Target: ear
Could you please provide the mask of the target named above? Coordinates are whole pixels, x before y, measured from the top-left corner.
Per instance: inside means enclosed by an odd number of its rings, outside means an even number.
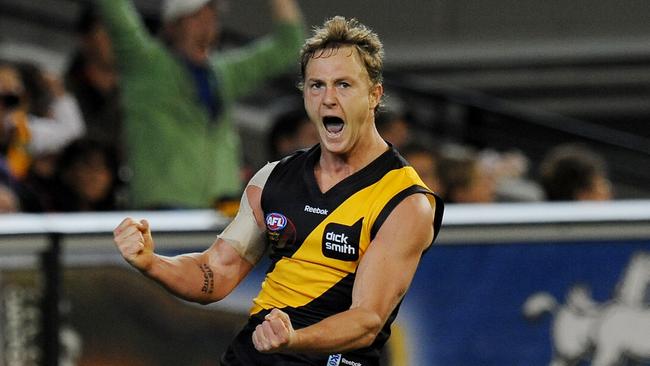
[[[369,96],[370,104],[370,109],[375,110],[380,102],[384,92],[383,88],[383,84],[379,83],[378,83],[370,87],[370,98]]]

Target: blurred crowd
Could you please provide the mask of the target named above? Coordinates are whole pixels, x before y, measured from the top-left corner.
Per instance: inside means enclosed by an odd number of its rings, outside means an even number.
[[[130,2],[125,0],[99,0],[97,8],[91,4],[81,13],[77,26],[77,46],[63,75],[52,75],[28,60],[0,60],[0,212],[59,212],[212,207],[238,196],[250,172],[260,167],[240,165],[242,153],[231,110],[234,102],[271,78],[291,70],[305,34],[300,12],[293,0],[270,0],[275,22],[272,36],[234,52],[211,56],[218,34],[216,2],[207,0],[165,1],[162,10],[162,27],[159,37],[150,33]],[[378,113],[376,124],[380,134],[401,152],[428,185],[449,203],[478,203],[536,201],[608,200],[614,197],[604,158],[587,146],[571,143],[550,147],[542,162],[534,165],[520,150],[503,151],[476,148],[459,142],[444,141],[415,131],[407,110],[389,108]],[[300,103],[283,100],[267,129],[266,151],[269,161],[278,159],[294,151],[317,143],[317,133]]]
[[[408,121],[408,113],[399,113],[387,112],[378,118],[377,127],[384,138],[398,148],[403,156],[414,168],[428,186],[439,194],[448,203],[483,203],[561,201],[581,201],[588,200],[601,201],[614,199],[614,194],[610,181],[606,162],[600,154],[586,145],[571,142],[549,147],[541,161],[536,166],[523,152],[516,149],[501,151],[489,148],[480,149],[461,142],[438,141],[436,137],[413,133],[413,122]]]

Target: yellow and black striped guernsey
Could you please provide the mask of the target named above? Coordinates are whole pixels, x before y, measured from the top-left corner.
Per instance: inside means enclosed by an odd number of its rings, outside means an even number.
[[[281,160],[272,171],[263,189],[262,202],[270,250],[271,263],[258,296],[254,299],[248,329],[252,330],[272,308],[278,308],[289,314],[294,328],[299,329],[317,322],[329,316],[349,309],[357,267],[382,224],[393,209],[408,195],[420,193],[427,195],[436,212],[434,226],[436,235],[441,222],[443,208],[442,201],[427,188],[413,169],[392,147],[364,168],[340,182],[325,193],[320,192],[313,170],[320,156],[320,148],[317,144],[312,149],[299,151]],[[342,355],[333,355],[362,366],[377,364],[380,352],[389,335],[391,324],[397,313],[396,308],[372,346]],[[328,356],[293,355],[306,364],[329,365]],[[265,362],[273,363],[269,357]],[[240,352],[241,357],[249,357]],[[241,340],[249,342],[242,336]]]

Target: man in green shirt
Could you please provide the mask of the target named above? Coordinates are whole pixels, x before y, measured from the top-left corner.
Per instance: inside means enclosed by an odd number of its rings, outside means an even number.
[[[211,54],[211,50],[218,36],[220,11],[215,0],[164,0],[162,10],[163,36],[160,40],[149,34],[130,0],[97,0],[112,42],[120,74],[120,83],[125,113],[125,145],[129,165],[133,173],[130,183],[132,207],[137,209],[158,208],[210,208],[218,197],[236,196],[241,193],[240,169],[241,155],[239,137],[232,119],[232,107],[236,99],[251,92],[265,81],[288,70],[295,61],[304,37],[304,25],[296,0],[270,0],[274,22],[274,32],[240,49]]]

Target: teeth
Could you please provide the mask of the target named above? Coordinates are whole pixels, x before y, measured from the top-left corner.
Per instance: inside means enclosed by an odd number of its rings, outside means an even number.
[[[331,133],[337,133],[341,132],[345,124],[343,120],[341,118],[332,116],[328,116],[323,118],[323,123],[327,131]]]

